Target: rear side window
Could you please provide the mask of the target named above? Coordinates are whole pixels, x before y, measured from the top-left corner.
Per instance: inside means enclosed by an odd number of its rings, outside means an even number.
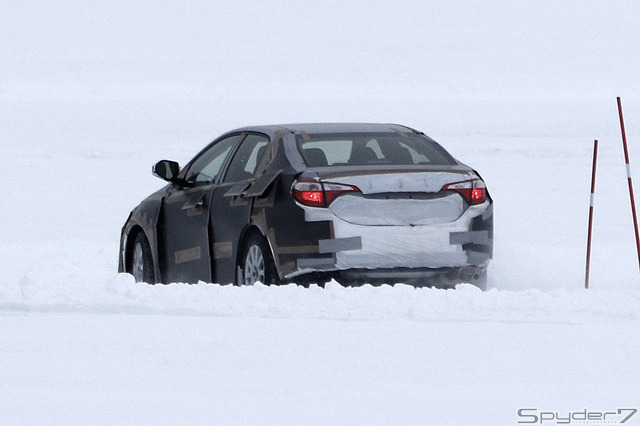
[[[421,135],[402,135],[395,133],[355,133],[353,134],[317,134],[304,137],[297,136],[297,147],[305,163],[309,167],[354,166],[381,165],[457,165],[455,159],[433,140]]]
[[[224,182],[237,182],[251,178],[256,168],[258,160],[263,153],[269,141],[266,136],[254,134],[249,134],[242,142],[239,148],[235,154],[230,164]]]

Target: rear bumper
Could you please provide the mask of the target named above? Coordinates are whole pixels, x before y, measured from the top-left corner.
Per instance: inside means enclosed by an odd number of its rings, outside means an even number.
[[[320,240],[319,245],[320,257],[298,259],[296,271],[286,278],[312,272],[354,271],[372,278],[380,271],[387,274],[405,269],[406,273],[428,276],[431,270],[440,274],[451,269],[458,269],[471,266],[485,268],[492,256],[493,242],[493,205],[488,201],[480,205],[470,207],[454,221],[445,224],[410,226],[370,226],[353,224],[332,215],[331,219],[334,238],[330,240]]]
[[[420,268],[414,269],[406,268],[355,270],[349,270],[339,271],[335,277],[340,281],[349,284],[379,284],[384,283],[388,284],[399,283],[403,283],[422,286],[453,287],[458,284],[463,283],[480,283],[486,276],[487,266],[467,266],[456,268],[446,268],[430,269]]]
[[[467,257],[461,246],[450,244],[450,233],[459,229],[453,227],[444,228],[429,226],[362,226],[354,225],[341,221],[334,221],[334,229],[337,241],[349,238],[360,239],[362,249],[339,251],[335,253],[337,269],[380,268],[433,268],[462,266],[467,264]]]

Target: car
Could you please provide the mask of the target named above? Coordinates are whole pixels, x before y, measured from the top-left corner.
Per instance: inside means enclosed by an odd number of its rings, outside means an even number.
[[[241,285],[294,283],[322,285],[332,279],[346,285],[407,283],[418,286],[452,287],[460,283],[471,283],[483,289],[487,286],[487,268],[493,253],[493,201],[481,176],[474,170],[458,161],[439,144],[420,131],[396,124],[322,123],[318,124],[291,124],[244,127],[226,133],[213,141],[181,169],[176,161],[162,160],[153,166],[153,173],[169,184],[147,198],[131,212],[122,229],[120,242],[119,271],[132,274],[137,282],[155,283],[200,282]]]

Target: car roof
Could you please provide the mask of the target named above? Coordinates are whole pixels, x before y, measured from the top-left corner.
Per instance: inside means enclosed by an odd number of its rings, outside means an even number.
[[[345,133],[388,133],[392,132],[409,133],[421,133],[421,132],[403,125],[394,124],[372,123],[293,123],[291,124],[279,124],[269,125],[249,126],[236,129],[227,133],[233,133],[243,131],[251,131],[263,133],[268,135],[272,138],[283,133],[304,134]]]

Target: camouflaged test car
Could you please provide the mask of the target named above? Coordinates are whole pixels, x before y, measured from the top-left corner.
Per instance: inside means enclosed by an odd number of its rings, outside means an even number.
[[[323,283],[333,278],[344,284],[405,282],[417,285],[452,286],[462,281],[486,288],[487,268],[493,249],[493,203],[484,182],[476,171],[456,160],[437,143],[419,131],[395,124],[293,124],[247,127],[228,132],[210,144],[181,170],[176,162],[164,160],[154,166],[153,173],[170,183],[146,199],[132,211],[122,230],[119,271],[132,273],[136,280],[152,283],[199,282],[251,284],[259,281],[265,283]]]

